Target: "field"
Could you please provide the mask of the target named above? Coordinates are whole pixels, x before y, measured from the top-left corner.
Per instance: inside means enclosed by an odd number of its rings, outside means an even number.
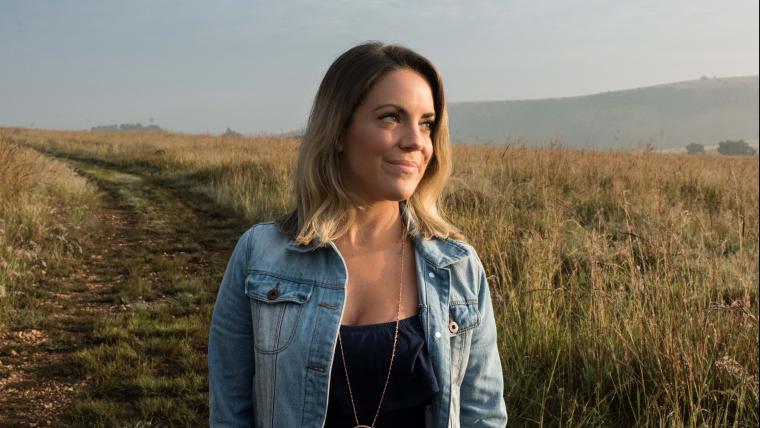
[[[476,248],[488,273],[497,322],[510,426],[722,426],[753,427],[758,425],[758,279],[759,166],[757,157],[692,156],[677,154],[587,151],[455,145],[455,170],[442,201],[443,211]],[[0,410],[0,425],[58,420],[70,425],[201,426],[207,422],[206,337],[216,289],[235,240],[249,225],[278,216],[290,206],[290,176],[298,140],[269,138],[231,138],[177,134],[103,133],[0,129]],[[54,396],[56,405],[43,406]]]

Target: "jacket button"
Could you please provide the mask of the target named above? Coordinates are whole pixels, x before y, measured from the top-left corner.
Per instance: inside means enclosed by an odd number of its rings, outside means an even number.
[[[459,328],[458,325],[455,321],[451,321],[449,325],[449,329],[452,334],[458,333],[457,332]]]
[[[270,300],[274,300],[278,298],[279,294],[279,290],[276,288],[271,288],[267,293],[267,298]]]

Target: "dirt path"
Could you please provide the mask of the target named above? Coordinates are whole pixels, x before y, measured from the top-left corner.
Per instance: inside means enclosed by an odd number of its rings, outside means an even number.
[[[10,335],[0,338],[0,426],[110,425],[109,421],[145,421],[146,425],[203,425],[205,417],[203,382],[196,380],[191,392],[193,398],[183,419],[172,419],[159,411],[149,412],[143,396],[156,394],[149,389],[108,388],[114,381],[83,357],[105,346],[127,346],[139,355],[148,354],[163,371],[146,372],[163,380],[171,373],[179,376],[188,369],[179,361],[162,358],[162,353],[144,347],[144,336],[132,337],[138,309],[148,307],[157,314],[164,310],[172,316],[164,325],[172,329],[174,320],[192,315],[196,325],[183,336],[191,353],[197,354],[192,364],[197,377],[203,375],[205,324],[196,321],[206,318],[227,259],[236,240],[247,226],[216,206],[207,198],[191,191],[187,184],[169,182],[144,173],[128,171],[104,163],[82,160],[68,160],[78,172],[94,182],[102,189],[103,209],[95,214],[102,225],[97,238],[85,244],[82,264],[64,276],[50,277],[40,284],[37,307],[24,308],[23,325],[12,326]],[[123,328],[117,342],[103,331]],[[113,362],[103,357],[103,367]],[[168,392],[172,401],[179,397]],[[194,288],[180,284],[196,284]]]

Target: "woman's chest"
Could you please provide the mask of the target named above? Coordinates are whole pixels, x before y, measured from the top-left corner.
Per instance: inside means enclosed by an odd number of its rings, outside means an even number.
[[[380,252],[365,255],[344,257],[348,274],[348,280],[346,285],[345,306],[341,325],[360,325],[381,323],[396,320],[397,312],[402,319],[418,313],[419,294],[414,253],[404,254],[403,260],[398,255],[391,257],[386,253]]]
[[[266,403],[296,403],[303,420],[320,421],[324,418],[331,375],[339,375],[333,369],[340,324],[349,325],[375,324],[395,319],[398,299],[398,285],[403,271],[402,320],[418,312],[421,328],[420,333],[429,352],[432,368],[446,390],[451,382],[461,383],[468,360],[468,349],[472,331],[480,322],[480,315],[464,275],[455,266],[436,266],[413,252],[411,261],[404,259],[404,268],[393,269],[381,260],[333,259],[330,264],[317,269],[292,262],[264,265],[247,276],[247,293],[250,297],[256,374],[257,397],[267,397]],[[432,406],[428,416],[434,426],[446,426],[448,407]],[[397,278],[388,292],[368,287],[379,278],[380,283],[392,282],[382,276]],[[448,403],[447,395],[443,395],[438,401]]]

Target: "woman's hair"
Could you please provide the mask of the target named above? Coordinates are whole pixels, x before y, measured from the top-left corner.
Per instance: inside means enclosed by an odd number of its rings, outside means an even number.
[[[438,203],[451,171],[451,153],[446,106],[442,81],[436,67],[424,57],[410,49],[397,45],[388,45],[378,42],[368,42],[351,48],[336,59],[326,72],[316,95],[298,153],[294,177],[295,208],[275,221],[281,230],[303,245],[309,245],[315,240],[322,246],[346,233],[356,216],[356,207],[360,202],[346,190],[341,180],[339,156],[337,149],[350,125],[353,114],[377,81],[388,72],[401,69],[410,69],[424,77],[432,91],[436,119],[431,132],[433,155],[414,193],[403,205],[402,214],[407,233],[414,235],[421,234],[426,240],[433,237],[465,239],[459,230],[444,219],[438,208]]]

